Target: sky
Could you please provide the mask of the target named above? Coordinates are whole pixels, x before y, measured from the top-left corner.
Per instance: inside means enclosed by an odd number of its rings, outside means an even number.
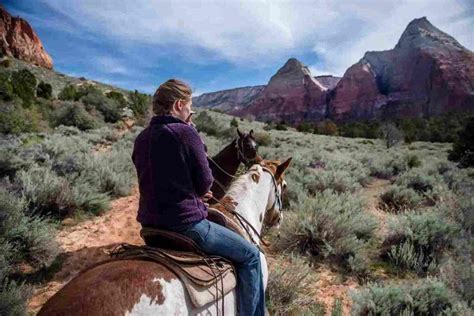
[[[170,78],[177,78],[187,81],[193,89],[193,95],[239,87],[265,84],[288,59],[294,57],[309,67],[313,75],[329,75],[342,76],[347,68],[361,59],[366,51],[379,51],[393,48],[409,22],[425,15],[432,24],[455,38],[466,48],[474,51],[474,0],[398,0],[394,1],[378,0],[305,1],[211,0],[200,1],[120,0],[0,0],[10,14],[25,18],[39,35],[47,52],[52,56],[55,70],[73,76],[84,77],[128,89],[152,94],[160,84]]]

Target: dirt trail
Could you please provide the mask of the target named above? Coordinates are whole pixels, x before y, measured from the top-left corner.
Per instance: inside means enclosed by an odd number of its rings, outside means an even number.
[[[91,266],[100,261],[108,259],[107,251],[111,250],[116,244],[125,242],[133,244],[143,244],[139,234],[140,227],[136,220],[136,214],[138,206],[138,191],[135,187],[131,196],[120,198],[112,202],[110,210],[103,215],[83,222],[73,226],[63,228],[56,237],[65,258],[60,271],[56,273],[51,281],[36,289],[33,296],[28,303],[28,312],[37,313],[43,304],[69,281],[84,269]]]
[[[362,195],[365,199],[367,203],[367,211],[375,216],[379,221],[379,226],[377,232],[377,236],[381,237],[385,235],[387,231],[387,218],[389,214],[380,209],[378,205],[380,200],[379,198],[382,193],[385,192],[390,184],[390,180],[379,179],[375,179],[362,191]]]

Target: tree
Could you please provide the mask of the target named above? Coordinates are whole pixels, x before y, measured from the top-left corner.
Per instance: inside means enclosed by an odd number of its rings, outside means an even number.
[[[115,91],[111,91],[106,94],[107,98],[109,98],[116,101],[120,106],[122,108],[126,107],[127,103],[127,102],[123,94],[119,92]]]
[[[448,159],[459,163],[459,167],[464,168],[470,167],[474,166],[474,117],[468,118],[468,120],[463,130],[459,131],[458,138],[453,145],[453,149],[449,152]]]
[[[150,108],[149,104],[149,100],[147,95],[139,93],[136,89],[134,92],[130,92],[129,97],[131,103],[130,106],[135,116],[136,115],[141,116],[145,115],[149,108]]]
[[[386,145],[387,149],[393,146],[399,142],[403,139],[403,133],[397,128],[395,124],[391,122],[387,122],[387,123],[382,124],[381,129],[382,135],[386,142]]]
[[[37,82],[36,77],[30,71],[26,69],[21,69],[23,70],[16,71],[12,73],[11,81],[13,88],[15,94],[22,99],[24,107],[30,107],[35,99],[36,88]]]
[[[46,99],[51,99],[52,95],[52,87],[49,83],[41,82],[40,83],[37,88],[37,96]]]
[[[10,81],[8,74],[4,73],[0,73],[0,99],[4,100],[5,101],[9,101],[13,100],[13,95],[14,95],[13,91],[13,87]]]
[[[337,126],[335,123],[328,119],[325,120],[317,123],[317,125],[315,129],[316,133],[326,135],[330,135],[332,136],[337,135],[338,129],[337,130]]]
[[[73,85],[66,85],[60,93],[59,92],[58,98],[61,100],[68,101],[72,101],[76,100],[76,97],[78,93],[76,87]]]
[[[238,127],[239,125],[239,124],[235,117],[234,117],[230,123],[230,126],[233,127]]]

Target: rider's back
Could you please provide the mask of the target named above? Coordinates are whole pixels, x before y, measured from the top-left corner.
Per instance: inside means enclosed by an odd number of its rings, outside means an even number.
[[[207,210],[200,196],[204,195],[211,187],[213,180],[211,171],[209,167],[201,138],[195,129],[176,117],[167,115],[153,117],[148,127],[141,132],[135,141],[132,158],[137,170],[140,194],[139,208],[137,219],[142,225],[166,228],[197,222],[207,217]]]

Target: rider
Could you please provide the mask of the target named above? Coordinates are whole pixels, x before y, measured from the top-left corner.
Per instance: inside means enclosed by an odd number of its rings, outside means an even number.
[[[153,227],[178,232],[192,239],[206,254],[221,256],[232,261],[237,271],[238,285],[238,307],[241,315],[265,315],[265,301],[259,249],[245,239],[227,228],[207,220],[207,202],[212,196],[210,189],[214,179],[209,167],[203,142],[198,133],[191,124],[192,90],[186,83],[176,79],[170,79],[158,87],[153,98],[153,111],[155,115],[148,126],[136,137],[132,158],[137,170],[140,194],[139,207],[137,219],[142,226]]]

